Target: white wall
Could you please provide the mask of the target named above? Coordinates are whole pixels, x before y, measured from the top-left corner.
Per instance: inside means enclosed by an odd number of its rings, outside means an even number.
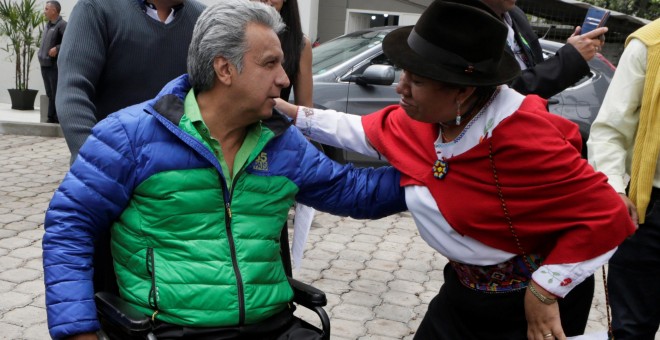
[[[318,10],[319,0],[299,0],[298,2],[301,21],[302,30],[308,37],[312,42],[318,37],[318,24],[317,26],[318,18]]]

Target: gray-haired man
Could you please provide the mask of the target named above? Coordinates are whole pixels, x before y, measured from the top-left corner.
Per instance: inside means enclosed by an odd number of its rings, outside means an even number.
[[[225,339],[318,339],[318,332],[305,328],[291,312],[293,294],[281,260],[279,235],[294,200],[326,212],[360,218],[377,218],[406,209],[399,173],[392,168],[362,169],[335,164],[309,143],[291,124],[290,120],[273,110],[275,100],[289,81],[282,66],[283,54],[277,34],[285,27],[277,11],[266,4],[244,0],[223,0],[205,10],[196,24],[188,55],[188,74],[171,81],[153,100],[126,108],[107,117],[96,126],[52,200],[46,218],[43,245],[49,332],[56,338],[98,330],[93,299],[91,255],[99,235],[110,230],[112,255],[121,297],[144,314],[153,317],[155,336],[164,338]]]

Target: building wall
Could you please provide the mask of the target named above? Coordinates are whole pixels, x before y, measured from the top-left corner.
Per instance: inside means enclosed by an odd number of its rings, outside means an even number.
[[[321,13],[318,18],[318,36],[321,42],[327,41],[349,32],[352,25],[346,22],[349,17],[349,12],[354,12],[380,14],[388,13],[394,15],[399,15],[400,19],[400,25],[414,24],[416,19],[426,6],[412,2],[407,2],[395,0],[324,0],[319,2],[318,13]]]
[[[303,32],[308,36],[311,41],[314,41],[318,36],[318,27],[317,23],[319,10],[319,0],[300,0],[298,2],[301,20],[301,24]]]

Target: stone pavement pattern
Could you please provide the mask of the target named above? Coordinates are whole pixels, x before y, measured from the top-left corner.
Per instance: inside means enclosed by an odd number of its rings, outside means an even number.
[[[293,274],[298,278],[324,291],[328,299],[327,311],[331,319],[333,339],[411,339],[426,310],[428,303],[437,292],[443,281],[442,270],[447,261],[431,249],[419,236],[409,213],[404,213],[378,220],[356,220],[318,213],[314,221],[301,267]],[[31,136],[0,135],[0,339],[48,339],[45,313],[41,242],[45,210],[52,195],[68,168],[69,152],[63,139]],[[605,330],[606,325],[602,283],[597,272],[597,289],[587,331]],[[296,312],[313,323],[318,319],[310,312],[301,308]]]

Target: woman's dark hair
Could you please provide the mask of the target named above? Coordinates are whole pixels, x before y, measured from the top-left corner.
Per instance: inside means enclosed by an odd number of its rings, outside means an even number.
[[[297,0],[286,0],[283,5],[280,11],[280,14],[286,26],[286,28],[279,36],[285,58],[284,65],[284,69],[292,85],[294,83],[299,70],[299,64],[303,47],[303,36]]]

